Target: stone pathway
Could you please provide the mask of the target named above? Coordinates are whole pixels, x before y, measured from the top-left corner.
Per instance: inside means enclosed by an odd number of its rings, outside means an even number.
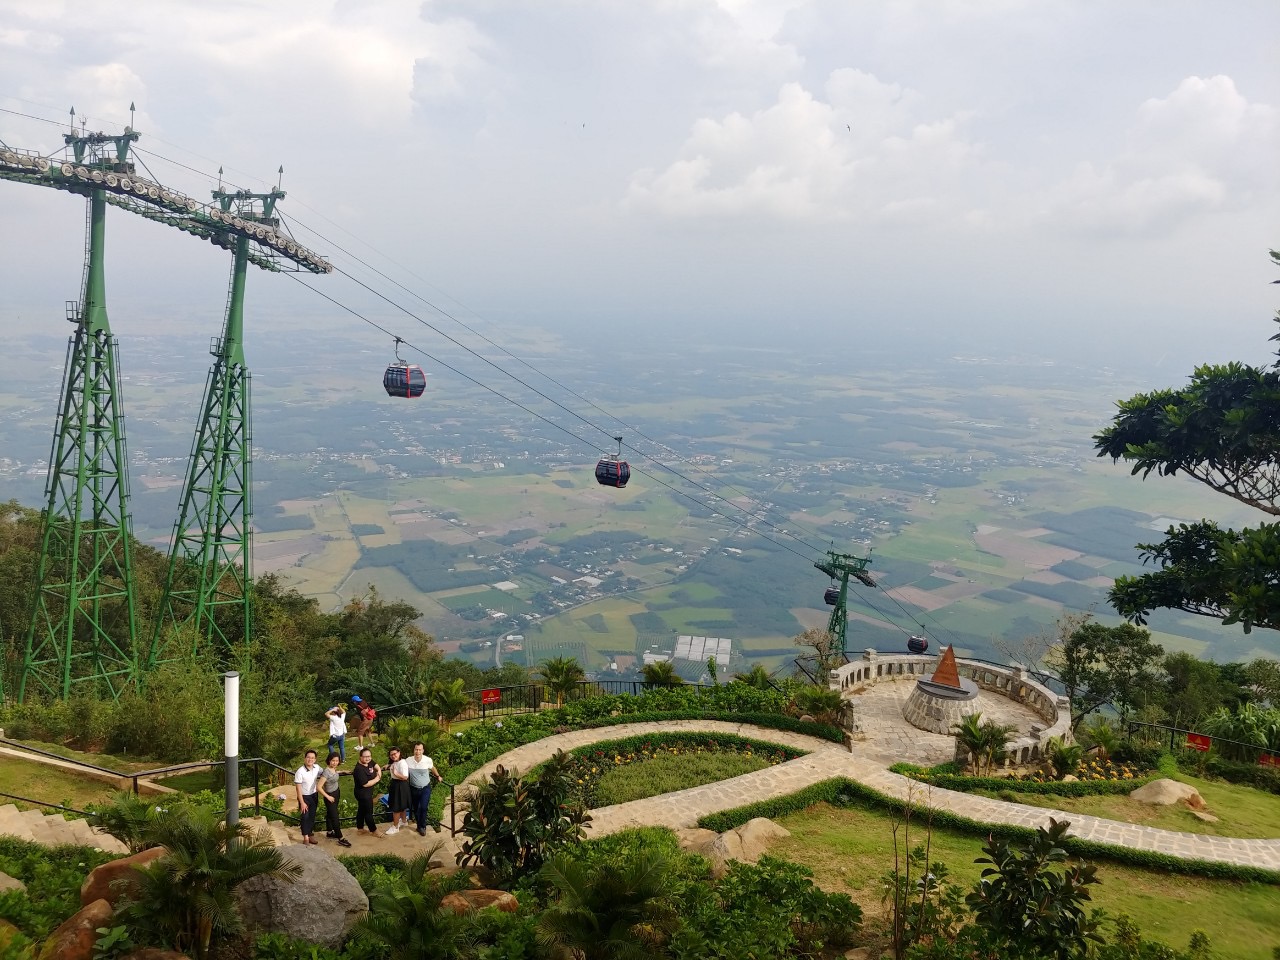
[[[1280,870],[1280,839],[1238,839],[1169,831],[1095,817],[1014,803],[931,787],[886,770],[884,752],[872,743],[854,743],[853,751],[820,739],[782,731],[722,721],[683,720],[658,723],[625,724],[554,735],[508,752],[469,776],[467,783],[482,781],[500,764],[524,772],[557,752],[640,734],[677,731],[729,733],[811,751],[807,756],[729,780],[592,811],[591,835],[599,836],[635,826],[662,825],[674,828],[693,826],[701,816],[789,793],[831,777],[846,776],[888,795],[986,823],[1028,827],[1047,826],[1049,818],[1070,820],[1072,836],[1102,843],[1160,852],[1184,859],[1199,859]]]

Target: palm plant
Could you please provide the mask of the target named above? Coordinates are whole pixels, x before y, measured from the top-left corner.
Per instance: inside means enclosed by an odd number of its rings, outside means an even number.
[[[549,691],[555,694],[557,706],[563,706],[565,696],[574,690],[580,682],[585,679],[585,673],[576,659],[572,657],[557,657],[543,662],[539,668],[535,671]]]
[[[540,872],[540,878],[549,884],[558,898],[538,919],[538,940],[545,945],[565,949],[578,960],[646,960],[659,954],[681,923],[680,916],[669,895],[670,860],[658,852],[644,851],[620,865],[614,862],[603,862],[590,867],[563,855],[548,862]]]
[[[1050,737],[1045,746],[1045,755],[1053,770],[1055,779],[1062,780],[1066,775],[1074,774],[1080,764],[1084,754],[1083,748],[1077,744],[1068,745],[1059,737]]]
[[[436,680],[432,682],[428,697],[430,710],[444,731],[448,732],[452,721],[464,714],[471,705],[471,699],[464,690],[465,682],[461,677],[450,681]]]
[[[975,775],[982,776],[985,768],[988,773],[994,766],[995,762],[1003,756],[1016,727],[998,724],[992,721],[983,722],[981,711],[968,715],[959,723],[953,725],[952,732],[958,742],[966,751],[974,766]]]
[[[120,791],[113,794],[105,805],[91,807],[90,825],[102,830],[126,844],[131,855],[140,852],[149,845],[145,835],[158,810],[152,803],[128,791]]]
[[[475,922],[470,915],[458,915],[439,909],[445,889],[429,880],[430,860],[441,844],[437,842],[430,852],[418,856],[409,862],[398,882],[379,883],[369,894],[370,911],[352,928],[353,938],[380,950],[389,960],[418,960],[423,957],[450,960],[471,956],[476,941]]]
[[[744,683],[754,688],[761,690],[771,689],[773,685],[768,671],[760,664],[756,662],[748,672],[735,674],[734,681]]]
[[[1102,759],[1109,759],[1112,753],[1120,747],[1120,732],[1112,722],[1105,718],[1099,717],[1085,728],[1085,734],[1092,747]]]
[[[242,823],[227,825],[214,810],[181,804],[154,818],[145,832],[147,844],[164,846],[168,854],[137,871],[130,898],[120,915],[128,925],[199,960],[206,960],[221,942],[244,931],[234,896],[235,887],[255,876],[298,877],[301,867],[286,861],[266,831],[258,831]]]
[[[981,771],[980,765],[984,741],[984,735],[981,724],[981,712],[976,712],[965,716],[962,721],[953,725],[951,731],[958,743],[966,752],[967,756],[974,766],[975,774],[980,775]]]
[[[386,744],[399,746],[406,755],[411,752],[411,744],[417,741],[423,742],[426,754],[434,757],[439,751],[439,746],[444,736],[441,726],[433,719],[417,716],[396,716],[388,722],[383,737]]]
[[[676,671],[674,665],[671,661],[656,661],[645,665],[642,669],[642,673],[645,683],[651,686],[671,687],[683,685],[685,681]]]

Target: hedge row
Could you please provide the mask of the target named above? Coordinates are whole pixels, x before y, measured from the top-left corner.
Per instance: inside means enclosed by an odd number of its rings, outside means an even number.
[[[846,807],[855,805],[900,813],[908,804],[856,781],[841,777],[819,782],[794,793],[705,816],[698,821],[698,826],[720,832],[737,827],[756,817],[774,818],[805,809],[819,802]],[[1219,879],[1280,885],[1280,872],[1261,868],[1199,859],[1184,859],[1161,853],[1069,837],[1061,845],[1074,856],[1166,872]],[[931,818],[933,826],[961,833],[1010,839],[1030,839],[1036,834],[1034,829],[1010,825],[984,823],[946,811],[925,809],[922,805],[912,804],[913,811]]]
[[[1154,772],[1128,780],[1082,780],[1071,782],[1053,781],[1039,782],[996,777],[979,777],[945,773],[905,763],[898,763],[890,767],[891,771],[932,786],[966,793],[981,790],[1001,792],[1008,791],[1019,793],[1053,796],[1076,797],[1100,795],[1124,795],[1150,782],[1161,774]]]
[[[1217,756],[1211,756],[1203,765],[1204,773],[1234,784],[1243,785],[1280,795],[1280,769],[1230,760]],[[1183,765],[1191,768],[1189,772],[1199,773],[1199,764],[1188,763]]]
[[[632,752],[647,746],[659,746],[686,745],[692,747],[710,744],[727,751],[741,752],[745,747],[762,753],[783,752],[793,759],[807,755],[808,751],[730,734],[687,731],[671,731],[638,735],[590,744],[568,751],[571,755],[581,757],[596,751],[619,754]]]

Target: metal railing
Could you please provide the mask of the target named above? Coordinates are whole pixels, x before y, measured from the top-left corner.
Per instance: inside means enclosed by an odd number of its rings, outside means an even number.
[[[132,794],[140,795],[140,782],[178,773],[203,769],[211,770],[215,775],[212,782],[216,789],[222,778],[215,776],[225,770],[225,761],[200,761],[166,766],[135,772],[120,771],[64,756],[58,753],[6,738],[0,738],[0,745],[35,754],[95,773],[108,775],[121,781],[130,781]],[[263,816],[262,794],[263,790],[262,771],[279,771],[291,779],[295,772],[265,758],[253,757],[239,759],[241,768],[252,767],[253,799],[253,816]],[[459,832],[457,810],[457,785],[442,779],[436,786],[448,786],[449,829],[451,837]],[[0,793],[4,797],[37,806],[56,809],[87,817],[89,812],[62,805],[25,797]],[[301,816],[267,807],[268,814],[294,824],[300,823]],[[355,816],[340,817],[340,823],[345,825],[354,824]],[[339,776],[351,776],[346,772],[341,772]],[[241,809],[247,809],[247,804],[242,804]]]
[[[1042,670],[1034,669],[1024,666],[1028,675],[1055,693],[1060,695],[1064,693],[1064,688],[1060,679],[1055,675]],[[1007,671],[1013,665],[1009,662],[1000,662],[974,656],[957,654],[957,659],[963,661],[976,664],[982,664]],[[864,650],[846,652],[846,663],[853,662],[862,658]],[[901,651],[893,652],[877,650],[877,654],[888,655],[901,655]],[[915,656],[931,656],[928,652],[924,654],[909,654]]]
[[[1208,751],[1211,746],[1219,744],[1240,748],[1240,752],[1246,756],[1252,756],[1252,761],[1267,766],[1280,766],[1280,750],[1255,743],[1250,743],[1189,730],[1164,724],[1130,721],[1127,725],[1127,734],[1132,740],[1136,729],[1147,729],[1161,732],[1157,735],[1150,738],[1163,742],[1164,734],[1168,733],[1170,753],[1174,752],[1180,748],[1202,752]]]

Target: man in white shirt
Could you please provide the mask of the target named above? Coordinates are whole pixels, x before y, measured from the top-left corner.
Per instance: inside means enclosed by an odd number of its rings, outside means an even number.
[[[316,844],[313,834],[317,808],[317,781],[322,769],[316,764],[317,752],[313,749],[305,751],[304,765],[295,772],[295,783],[297,794],[302,840],[303,844]]]
[[[425,836],[433,782],[442,779],[431,758],[425,756],[424,744],[419,740],[413,743],[413,756],[405,761],[408,769],[410,796],[410,809],[417,826],[417,831],[420,836]],[[441,826],[437,823],[433,828],[438,834],[441,830]]]

